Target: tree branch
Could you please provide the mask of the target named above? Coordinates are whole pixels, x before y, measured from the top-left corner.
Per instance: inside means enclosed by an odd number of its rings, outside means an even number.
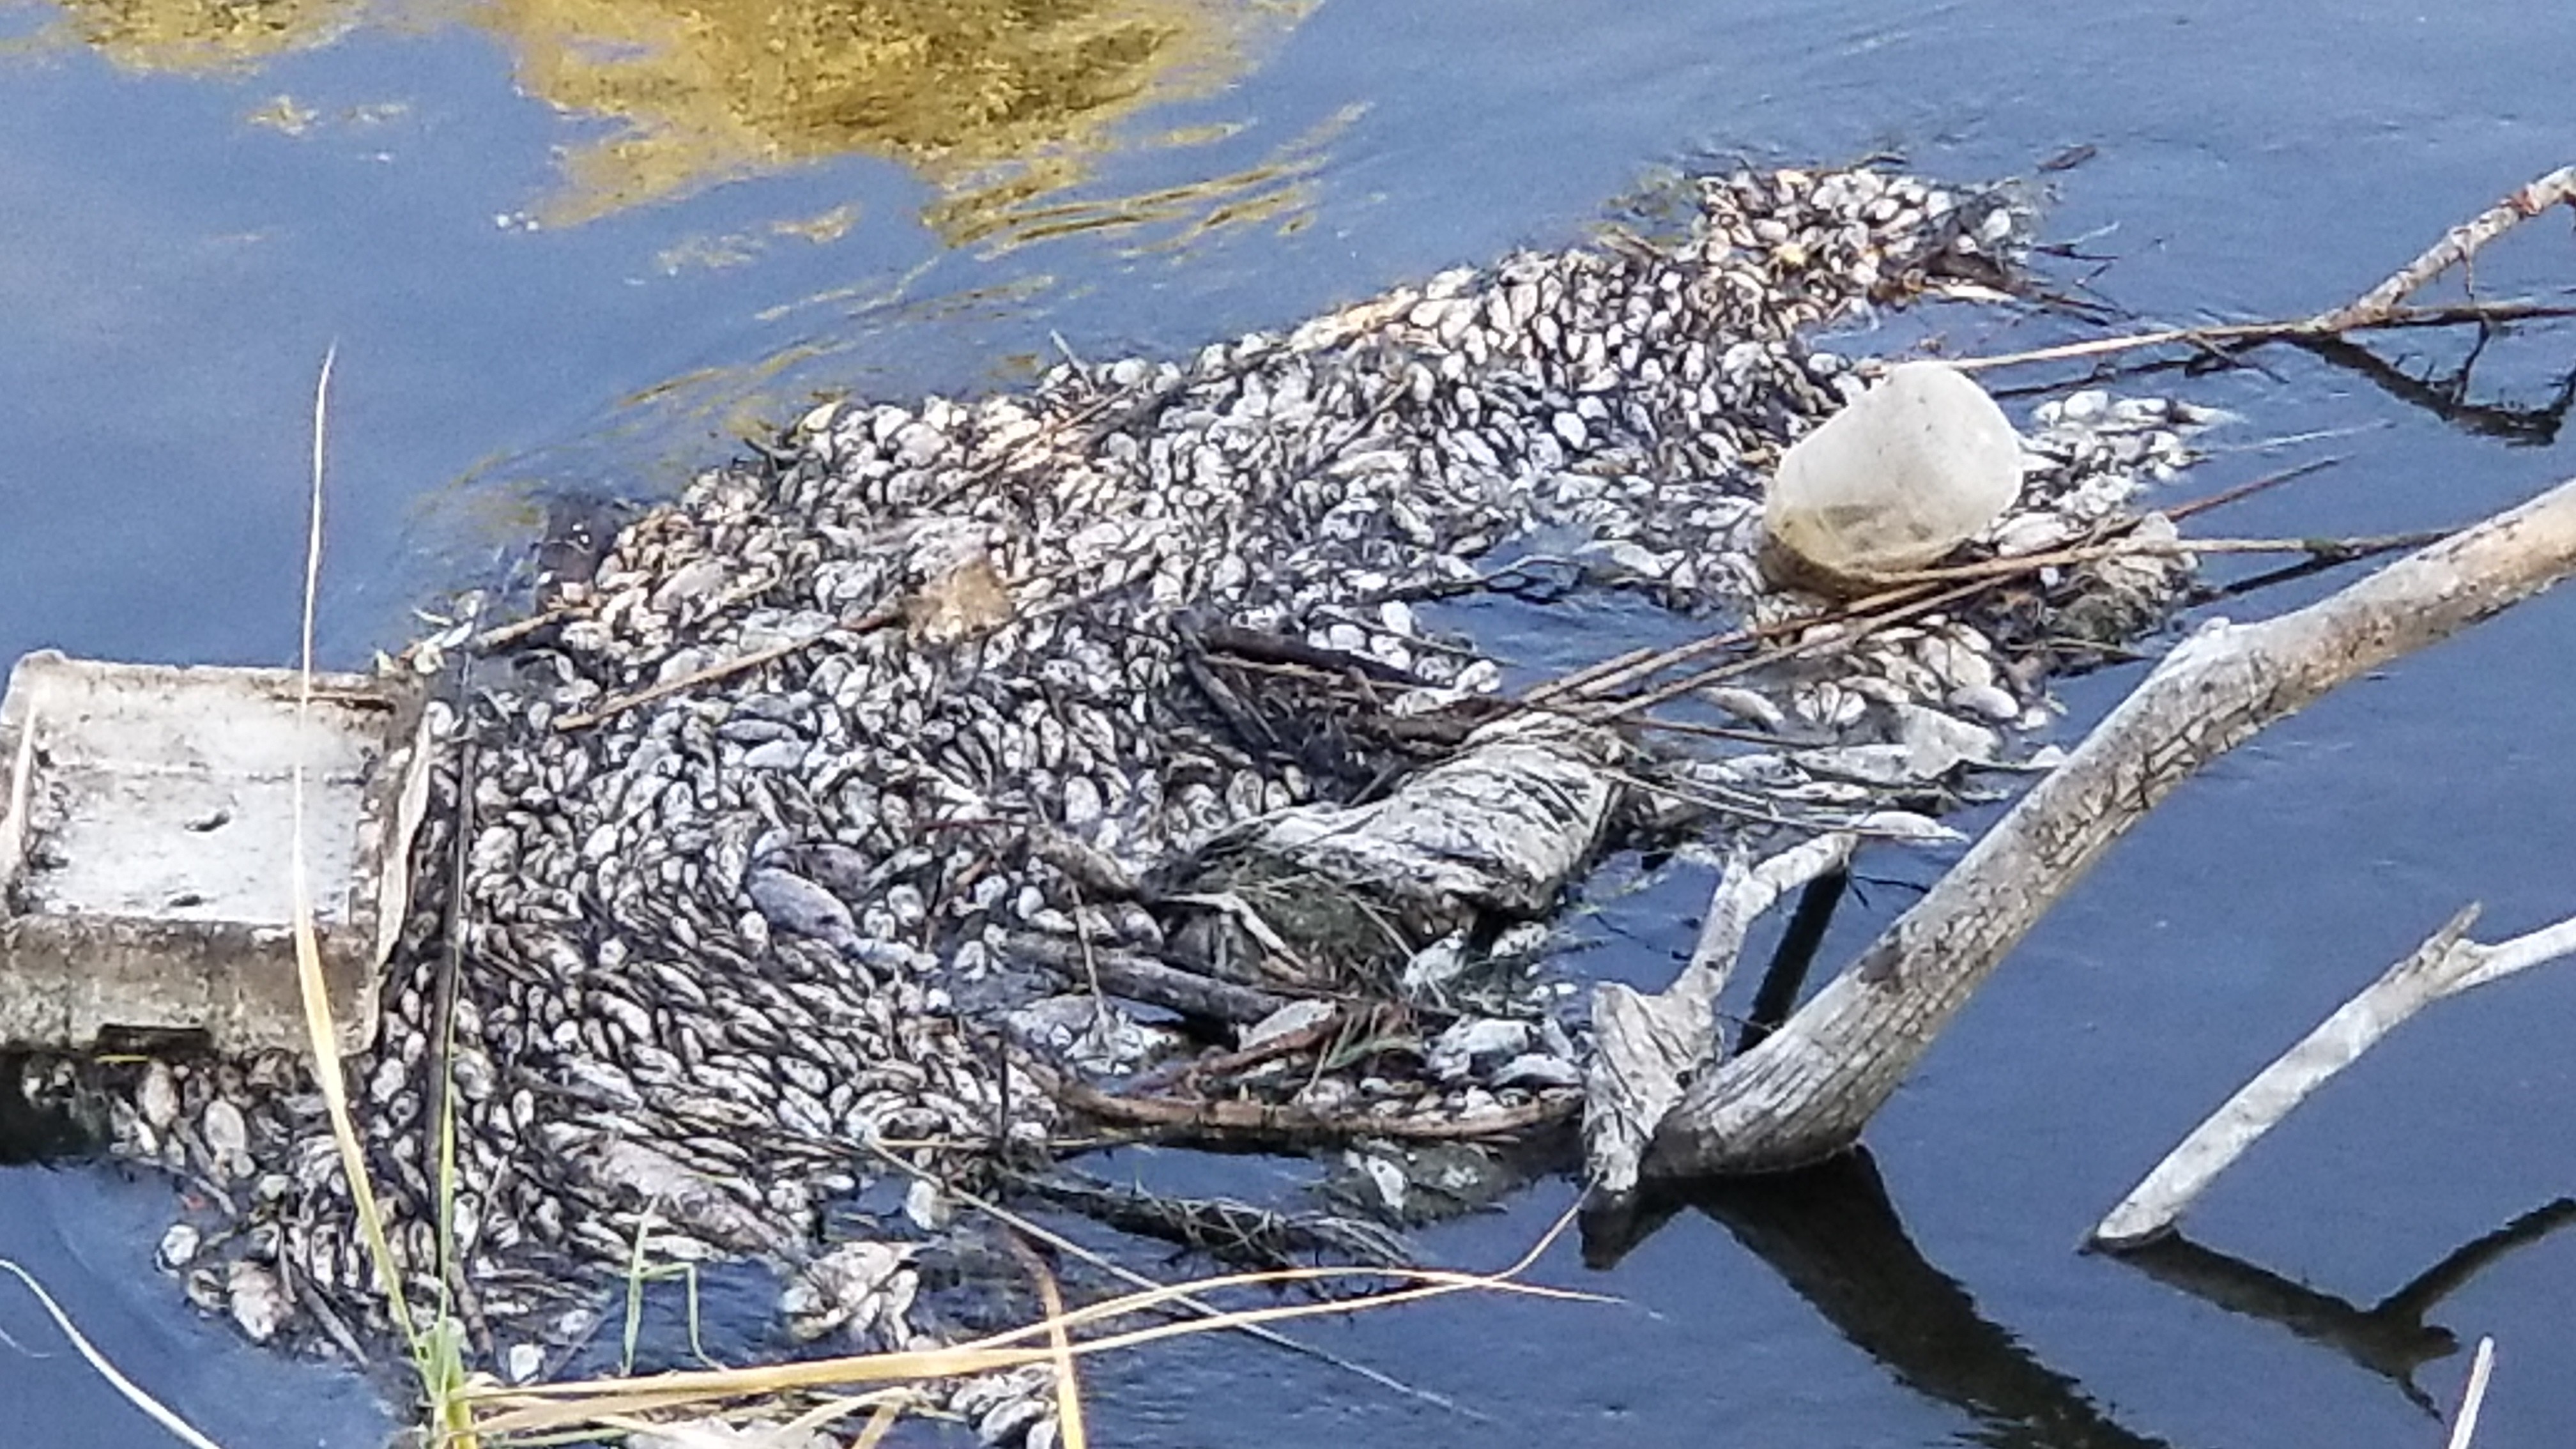
[[[2199,767],[2333,688],[2437,641],[2547,587],[2576,568],[2576,480],[2408,557],[2305,609],[2253,626],[2214,623],[2176,649],[2050,776],[2040,782],[1921,900],[1774,1036],[1696,1082],[1656,1132],[1643,1170],[1663,1177],[1773,1170],[1824,1157],[1848,1145],[2005,954],[2127,829]]]
[[[2308,1096],[2397,1027],[2433,1003],[2576,951],[2576,917],[2491,947],[2465,938],[2480,909],[2474,903],[2258,1074],[2179,1144],[2093,1229],[2093,1242],[2113,1249],[2139,1244],[2164,1234],[2221,1173]]]

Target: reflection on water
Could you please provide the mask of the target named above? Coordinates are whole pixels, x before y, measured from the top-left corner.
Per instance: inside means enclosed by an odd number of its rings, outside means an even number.
[[[522,86],[556,105],[619,121],[619,132],[568,157],[567,191],[550,209],[550,220],[573,221],[685,193],[716,180],[848,153],[876,154],[916,165],[969,217],[1081,180],[1120,119],[1145,103],[1200,95],[1240,69],[1245,27],[1268,16],[1205,0],[945,0],[932,4],[852,0],[497,0],[474,17],[513,45]]]
[[[1867,1150],[1858,1149],[1801,1171],[1696,1186],[1678,1195],[1655,1195],[1587,1215],[1583,1228],[1586,1262],[1609,1267],[1684,1209],[1696,1207],[1762,1259],[1833,1328],[1909,1389],[1963,1411],[1977,1422],[1972,1441],[2002,1449],[2166,1449],[2166,1441],[2127,1428],[2075,1379],[2044,1364],[2014,1332],[1987,1317],[1967,1288],[1931,1263],[1914,1245]]]
[[[70,0],[62,6],[65,25],[46,38],[91,47],[118,65],[133,69],[193,73],[239,69],[296,50],[327,44],[351,27],[361,6],[354,0]]]
[[[1295,205],[1300,142],[1271,164],[1122,200],[1054,203],[1121,144],[1176,149],[1227,138],[1228,127],[1203,127],[1122,138],[1121,125],[1144,107],[1206,96],[1243,71],[1256,47],[1302,20],[1312,0],[1244,4],[1213,0],[496,0],[455,11],[433,0],[414,0],[407,14],[361,10],[354,0],[59,0],[63,19],[45,38],[58,46],[87,46],[128,69],[187,72],[234,71],[335,39],[360,19],[421,26],[459,18],[506,43],[522,90],[567,112],[610,124],[608,133],[566,148],[561,189],[537,211],[558,226],[686,195],[716,183],[845,155],[873,155],[911,165],[941,190],[925,219],[952,245],[1143,221],[1201,226],[1277,216]],[[283,96],[253,119],[297,135],[277,117],[305,114]]]

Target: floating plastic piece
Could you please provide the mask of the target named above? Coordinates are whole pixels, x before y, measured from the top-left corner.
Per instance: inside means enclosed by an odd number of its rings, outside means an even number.
[[[1930,565],[1991,525],[2016,500],[2023,468],[2020,439],[2002,411],[1976,382],[1942,363],[1912,361],[1893,368],[1884,379],[1787,450],[1766,498],[1764,519],[1771,546],[1766,564],[1784,581],[1848,591],[1874,577]]]

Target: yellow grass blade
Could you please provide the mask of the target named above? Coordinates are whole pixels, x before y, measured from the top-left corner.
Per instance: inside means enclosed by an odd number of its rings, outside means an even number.
[[[962,1376],[1076,1357],[1244,1325],[1375,1309],[1466,1291],[1497,1291],[1566,1301],[1611,1302],[1605,1295],[1514,1282],[1573,1223],[1570,1208],[1526,1254],[1503,1270],[1481,1274],[1425,1269],[1306,1268],[1226,1275],[1127,1295],[1000,1334],[943,1349],[811,1360],[731,1370],[674,1372],[638,1379],[597,1379],[513,1388],[492,1387],[469,1391],[485,1411],[476,1422],[485,1435],[536,1432],[595,1422],[601,1414],[635,1414],[753,1396],[847,1385]],[[1416,1286],[1361,1299],[1277,1305],[1181,1322],[1158,1324],[1078,1342],[1069,1339],[1069,1330],[1084,1324],[1128,1316],[1183,1297],[1225,1287],[1273,1286],[1353,1278],[1406,1281]],[[1012,1346],[1037,1337],[1051,1340],[1046,1348]]]
[[[1029,1254],[1046,1317],[1050,1354],[1054,1363],[1059,1430],[1058,1441],[1065,1449],[1088,1449],[1079,1385],[1069,1338],[1064,1326],[1065,1310],[1056,1277],[1033,1251]]]
[[[884,1403],[876,1409],[858,1437],[852,1444],[851,1449],[876,1449],[899,1418],[899,1411],[893,1403]]]
[[[337,344],[323,358],[314,395],[308,529],[302,601],[297,704],[297,749],[291,773],[290,899],[299,988],[316,1077],[365,1240],[385,1289],[394,1324],[404,1337],[428,1398],[432,1426],[451,1444],[473,1445],[468,1408],[453,1392],[460,1376],[440,1367],[439,1345],[423,1335],[414,1322],[348,1103],[345,1066],[339,1050],[309,889],[306,834],[306,743],[310,728],[319,573],[322,555],[328,400]]]

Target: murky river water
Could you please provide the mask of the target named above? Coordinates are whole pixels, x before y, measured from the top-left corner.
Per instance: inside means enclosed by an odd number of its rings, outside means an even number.
[[[309,378],[326,343],[341,346],[327,631],[342,660],[397,637],[425,591],[490,571],[552,496],[664,489],[822,389],[900,396],[1005,383],[1054,351],[1182,350],[1521,244],[1563,245],[1654,170],[1705,155],[1832,159],[1882,149],[1959,178],[2019,172],[2077,143],[2097,154],[2060,177],[2047,229],[2113,259],[2095,285],[2153,318],[2298,314],[2345,298],[2503,190],[2569,160],[2576,11],[2521,4],[2147,3],[2093,10],[2006,3],[1635,6],[1591,0],[1227,5],[1208,0],[352,3],[342,0],[72,0],[0,7],[0,659],[43,644],[114,657],[269,663],[291,653]],[[2407,1285],[2469,1243],[2576,1191],[2573,975],[2543,972],[2435,1012],[2373,1055],[2227,1179],[2156,1273],[2073,1251],[2086,1225],[2232,1085],[2470,898],[2501,935],[2576,909],[2574,599],[2546,599],[2331,700],[2227,760],[2161,811],[2025,944],[1871,1132],[1877,1174],[1686,1210],[1607,1271],[1551,1259],[1553,1276],[1622,1296],[1616,1308],[1481,1299],[1309,1330],[1311,1338],[1459,1401],[1454,1413],[1236,1344],[1201,1343],[1100,1371],[1097,1430],[1114,1443],[1763,1443],[2079,1445],[2436,1441],[2407,1384],[2448,1402],[2466,1368],[2440,1331],[2503,1345],[2483,1443],[2576,1439],[2576,1233],[2534,1238],[2445,1296]],[[41,1273],[127,1367],[230,1444],[370,1445],[383,1425],[357,1385],[263,1357],[190,1316],[147,1262],[165,1187],[78,1171],[0,1168],[0,1251]],[[2253,372],[2172,384],[2249,418],[2220,443],[2356,428],[2335,440],[2226,456],[2193,489],[2331,451],[2342,466],[2222,515],[2241,533],[2364,532],[2469,520],[2572,471],[2551,422],[2482,431],[2351,371],[2286,354]],[[155,1433],[94,1383],[13,1286],[1,1293],[0,1444],[138,1445]],[[1647,979],[1667,969],[1706,882],[1676,877],[1600,921],[1603,969]],[[2546,406],[2576,349],[2547,329],[2495,341],[2468,396],[2491,409]],[[1561,1185],[1427,1239],[1451,1263],[1508,1259],[1572,1192]],[[2490,294],[2565,285],[2576,257],[2552,220],[2480,262]],[[1909,897],[1890,879],[1840,922],[1827,954],[1859,940]],[[2378,344],[2419,375],[2457,361],[2462,340],[2412,337]],[[1937,317],[1964,351],[2045,337]],[[2069,690],[2081,720],[2129,682],[2115,673]],[[1937,863],[1903,858],[1877,873],[1926,880]]]

